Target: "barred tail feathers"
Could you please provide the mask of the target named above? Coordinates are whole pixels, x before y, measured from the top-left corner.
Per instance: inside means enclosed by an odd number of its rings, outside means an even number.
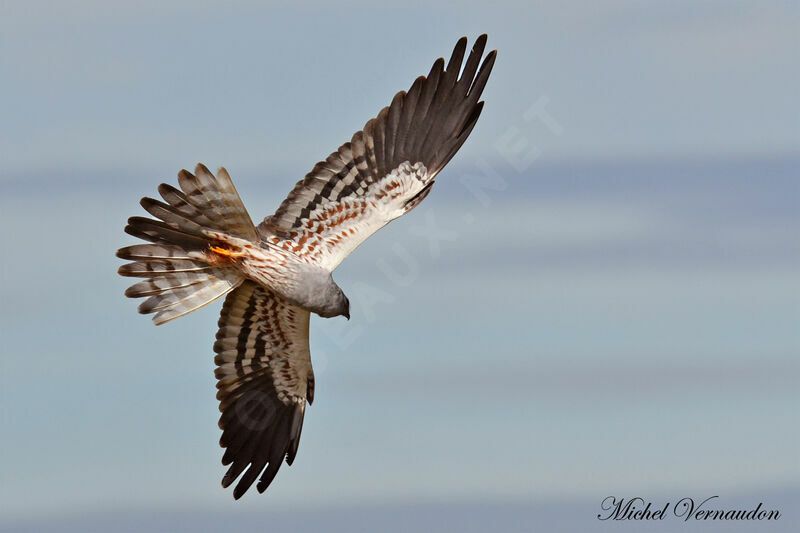
[[[146,197],[140,203],[155,219],[143,217],[131,217],[124,231],[149,243],[130,246],[120,249],[116,256],[132,261],[120,267],[119,274],[125,276],[148,278],[129,287],[124,294],[132,298],[147,297],[139,307],[140,314],[154,313],[153,322],[158,325],[187,314],[214,301],[239,286],[244,280],[242,273],[230,264],[213,260],[215,255],[209,253],[220,240],[253,242],[258,239],[256,230],[226,170],[220,167],[216,176],[200,163],[192,174],[185,170],[179,173],[180,190],[165,183],[158,188],[164,202]]]

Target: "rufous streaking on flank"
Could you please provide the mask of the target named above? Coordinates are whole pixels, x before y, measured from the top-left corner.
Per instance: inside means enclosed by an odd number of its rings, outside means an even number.
[[[431,192],[436,177],[466,140],[482,112],[483,102],[479,100],[493,66],[497,52],[484,54],[486,35],[479,36],[465,62],[467,38],[458,40],[446,68],[442,58],[435,61],[428,75],[418,77],[407,92],[402,91],[344,145],[320,162],[295,186],[273,215],[254,225],[224,167],[215,175],[199,163],[193,174],[183,169],[178,175],[179,189],[164,183],[157,188],[163,201],[144,197],[140,205],[155,218],[131,217],[124,231],[147,242],[119,249],[117,256],[130,261],[119,268],[120,275],[147,278],[127,288],[127,297],[147,297],[139,307],[140,313],[154,313],[153,323],[163,324],[225,296],[214,346],[223,453],[222,464],[230,466],[221,483],[225,488],[238,479],[233,496],[238,499],[257,480],[257,490],[262,493],[273,480],[284,459],[291,465],[297,453],[307,403],[313,403],[314,383],[308,340],[310,314],[349,317],[349,301],[330,274],[353,250],[383,226],[413,209]]]

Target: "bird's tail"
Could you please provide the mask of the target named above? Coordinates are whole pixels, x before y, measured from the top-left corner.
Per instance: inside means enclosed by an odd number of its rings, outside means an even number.
[[[230,292],[245,280],[241,271],[222,259],[233,254],[226,245],[232,242],[251,242],[259,240],[257,232],[226,170],[220,167],[215,177],[203,164],[198,164],[194,175],[183,169],[178,176],[181,190],[163,183],[157,188],[164,201],[144,197],[140,203],[155,219],[143,217],[131,217],[124,231],[149,243],[132,245],[118,250],[117,256],[132,261],[120,267],[119,275],[148,278],[129,287],[124,294],[129,297],[149,297],[138,307],[140,314],[154,313],[153,322],[158,325],[193,311]]]

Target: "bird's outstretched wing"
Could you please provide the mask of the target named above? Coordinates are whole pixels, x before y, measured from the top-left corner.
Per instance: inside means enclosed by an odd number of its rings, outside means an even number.
[[[227,296],[220,316],[217,340],[214,346],[218,395],[222,414],[219,423],[222,433],[220,444],[226,449],[221,462],[230,466],[221,483],[225,488],[242,476],[234,490],[234,497],[238,499],[260,475],[257,491],[263,492],[274,478],[284,459],[291,465],[297,452],[306,404],[313,401],[314,381],[308,342],[309,312],[289,304],[276,295],[251,281],[246,281]]]
[[[397,93],[390,104],[327,159],[316,164],[312,171],[298,183],[274,214],[266,218],[258,227],[262,239],[270,244],[283,246],[310,261],[332,270],[354,249],[381,227],[415,207],[430,191],[435,177],[463,144],[480,116],[483,102],[479,100],[495,61],[496,51],[491,51],[481,63],[487,36],[482,34],[476,41],[462,69],[467,43],[466,37],[459,40],[446,67],[442,58],[435,61],[428,75],[417,78],[409,90]]]

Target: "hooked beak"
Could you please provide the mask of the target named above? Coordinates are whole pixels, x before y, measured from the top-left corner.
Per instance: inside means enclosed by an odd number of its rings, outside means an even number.
[[[350,319],[350,312],[349,314],[350,307],[349,300],[346,299],[346,306],[345,311],[343,315],[344,315],[349,322]]]

